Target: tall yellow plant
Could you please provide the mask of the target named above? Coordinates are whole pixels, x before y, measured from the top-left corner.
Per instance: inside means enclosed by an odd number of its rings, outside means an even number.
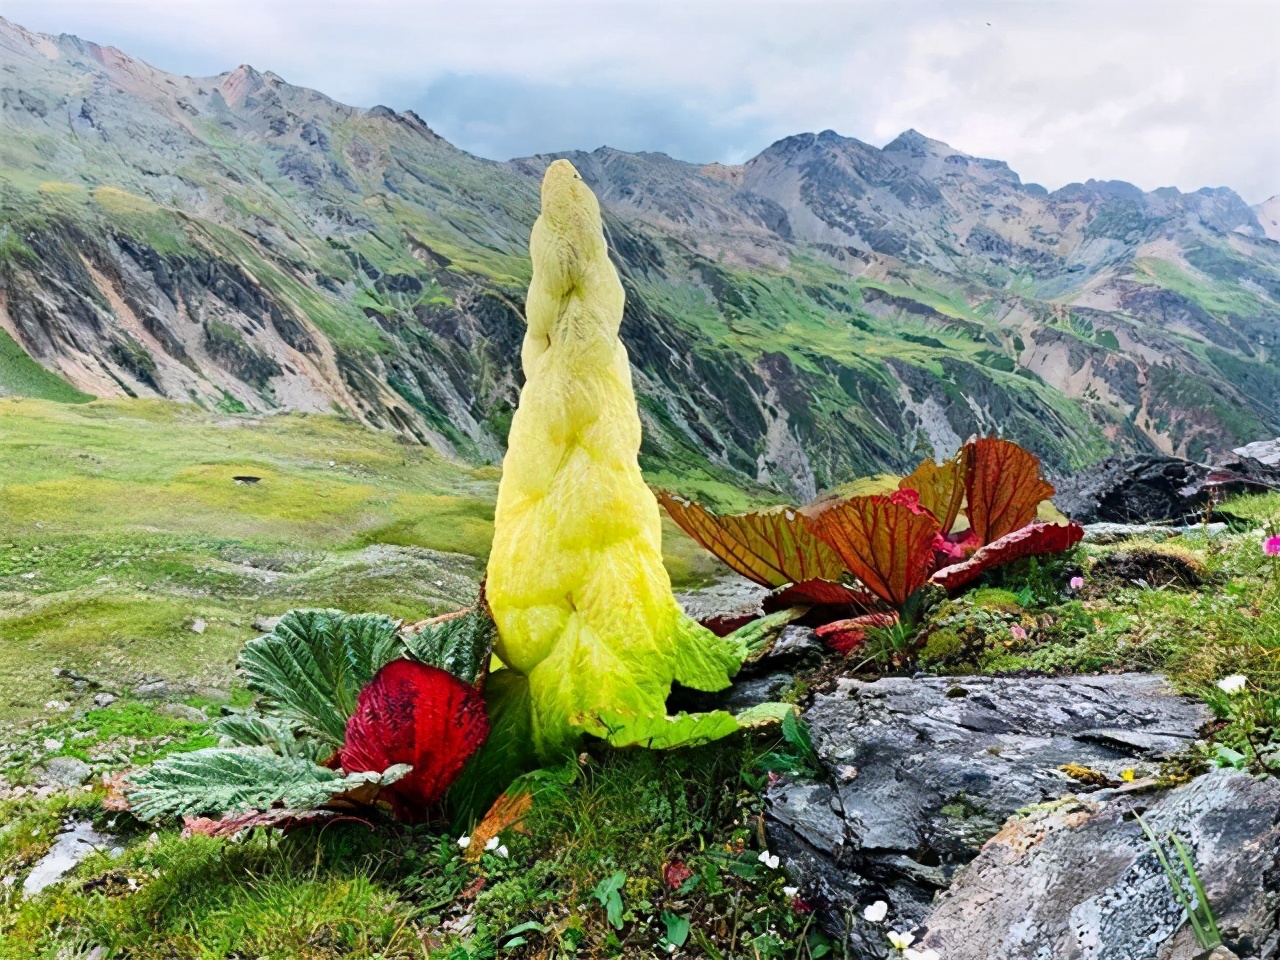
[[[659,508],[638,467],[641,432],[627,352],[619,338],[625,293],[608,255],[598,201],[570,162],[559,159],[547,169],[541,188],[541,213],[533,228],[530,247],[533,268],[522,357],[525,382],[511,428],[499,489],[486,592],[500,636],[494,648],[505,665],[528,678],[533,739],[544,760],[571,751],[584,731],[622,742],[674,743],[687,733],[706,740],[737,726],[727,715],[704,715],[710,723],[664,716],[672,681],[703,691],[726,688],[745,654],[741,642],[720,639],[687,617],[676,602],[662,560]]]

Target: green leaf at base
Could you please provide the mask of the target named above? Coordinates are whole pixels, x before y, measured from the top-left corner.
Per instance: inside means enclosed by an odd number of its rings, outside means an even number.
[[[624,718],[617,716],[601,716],[600,721],[608,732],[606,738],[611,745],[620,747],[640,745],[650,749],[670,749],[699,745],[718,740],[742,730],[779,723],[787,716],[796,712],[796,707],[791,704],[767,702],[735,714],[724,711],[713,711],[693,714],[684,712],[673,716],[662,716],[650,718]]]
[[[405,775],[410,768],[400,765],[380,773],[345,775],[302,758],[280,756],[263,747],[211,748],[172,755],[132,775],[127,793],[131,809],[140,819],[151,820],[166,816],[193,815],[267,809],[277,805],[299,810],[316,807],[350,796],[353,801],[371,802],[379,789]]]

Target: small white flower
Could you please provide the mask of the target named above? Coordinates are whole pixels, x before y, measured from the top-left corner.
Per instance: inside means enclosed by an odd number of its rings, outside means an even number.
[[[494,836],[488,840],[485,846],[485,851],[494,851],[499,847],[500,841],[498,836]]]
[[[794,886],[784,886],[782,889],[783,894],[787,897],[794,897],[799,893],[799,888]]]
[[[499,845],[495,851],[498,856],[505,859],[509,857],[509,851],[506,845]]]
[[[1247,684],[1248,680],[1246,676],[1241,674],[1236,674],[1224,678],[1217,682],[1217,686],[1226,693],[1231,694],[1237,693],[1243,691]]]
[[[758,856],[758,861],[766,866],[770,869],[777,869],[780,864],[780,858],[764,849]]]
[[[888,904],[882,900],[877,900],[864,909],[864,917],[868,922],[875,923],[879,923],[884,920],[887,915],[888,909]]]
[[[458,838],[457,843],[458,847],[464,850],[470,846],[471,842],[471,838],[469,835],[465,835]]]
[[[941,960],[941,955],[936,951],[930,948],[917,949],[911,948],[903,949],[904,960]]]
[[[887,935],[890,943],[894,948],[901,951],[904,950],[914,942],[914,935],[908,932],[904,932],[890,931]]]

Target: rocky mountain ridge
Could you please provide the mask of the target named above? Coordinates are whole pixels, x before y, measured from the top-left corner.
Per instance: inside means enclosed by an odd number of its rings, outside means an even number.
[[[628,302],[624,326],[647,432],[642,458],[652,477],[677,477],[714,498],[732,484],[799,498],[857,475],[905,467],[922,449],[945,455],[971,433],[999,430],[1036,450],[1060,474],[1111,453],[1164,451],[1200,458],[1280,431],[1280,255],[1273,200],[1252,209],[1229,189],[1142,191],[1126,183],[1090,181],[1051,192],[1024,182],[1002,162],[975,158],[909,130],[881,149],[827,131],[784,138],[739,167],[603,149],[567,154],[601,198]],[[171,76],[108,46],[30,33],[0,18],[0,394],[161,396],[229,411],[340,410],[462,458],[497,462],[518,392],[528,231],[536,214],[538,178],[552,156],[488,162],[451,146],[414,113],[349,107],[246,66],[209,79]]]

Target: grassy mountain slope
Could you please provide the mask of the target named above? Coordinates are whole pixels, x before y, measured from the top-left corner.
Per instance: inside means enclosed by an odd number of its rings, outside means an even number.
[[[1166,449],[1197,456],[1280,431],[1280,247],[1230,190],[1141,192],[1125,184],[1091,182],[1047,194],[994,161],[971,158],[910,131],[881,150],[828,132],[784,139],[742,167],[688,165],[661,155],[602,151],[570,155],[602,198],[629,305],[623,325],[647,430],[642,459],[650,475],[725,501],[732,487],[801,498],[856,475],[905,467],[922,451],[946,453],[969,433],[998,430],[1032,447],[1060,474],[1118,449]],[[119,51],[68,37],[37,36],[0,19],[0,329],[51,378],[0,343],[0,393],[78,399],[82,395],[162,397],[223,411],[341,411],[473,462],[498,462],[517,395],[527,235],[537,210],[537,178],[549,157],[493,164],[452,147],[412,113],[350,108],[246,66],[210,79],[169,76]]]

